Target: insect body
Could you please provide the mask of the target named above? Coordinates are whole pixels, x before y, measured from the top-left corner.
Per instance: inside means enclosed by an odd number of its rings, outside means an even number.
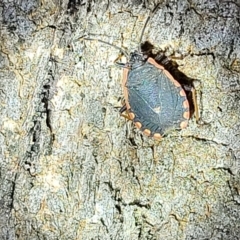
[[[146,59],[141,53],[135,52],[131,54],[131,58],[129,63],[125,64],[124,70],[123,87],[124,96],[125,100],[125,104],[120,111],[122,113],[127,110],[129,118],[134,122],[137,127],[143,131],[146,135],[154,137],[156,139],[160,139],[162,135],[172,129],[180,128],[184,128],[187,126],[189,117],[190,117],[189,104],[184,90],[181,86],[165,68],[150,57]]]

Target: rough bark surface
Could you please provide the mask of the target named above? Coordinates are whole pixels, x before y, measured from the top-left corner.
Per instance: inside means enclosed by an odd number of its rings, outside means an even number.
[[[175,240],[180,239],[240,239],[240,58],[240,2],[217,0],[206,1],[184,0],[143,1],[139,0],[112,1],[76,0],[53,1],[1,0],[0,5],[0,28],[1,32],[0,55],[0,240],[27,240],[112,239],[116,240],[155,239]],[[114,65],[114,60],[120,55],[118,50],[101,42],[78,40],[83,36],[89,36],[110,42],[130,52],[136,49],[142,28],[151,11],[159,2],[159,6],[147,26],[143,40],[149,40],[157,50],[162,49],[168,57],[181,57],[176,61],[179,70],[189,78],[198,80],[197,92],[202,124],[197,124],[193,118],[185,130],[171,133],[160,142],[155,141],[142,135],[130,122],[119,116],[122,93],[121,87],[122,71]]]

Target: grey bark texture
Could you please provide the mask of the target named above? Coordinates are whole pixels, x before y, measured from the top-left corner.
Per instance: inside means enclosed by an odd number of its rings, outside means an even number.
[[[232,240],[240,239],[240,48],[240,0],[233,1],[213,0],[209,1],[183,0],[143,1],[137,0],[113,1],[75,0],[51,1],[0,0],[0,27],[1,32],[0,51],[0,240],[33,240],[37,239],[58,240],[80,239],[127,240],[225,239]],[[188,128],[181,131],[173,131],[159,142],[145,136],[129,121],[119,116],[122,94],[121,86],[122,70],[113,65],[120,53],[117,49],[97,41],[86,41],[81,38],[87,36],[107,41],[130,52],[136,49],[142,28],[151,11],[159,2],[159,6],[147,25],[143,40],[151,42],[157,50],[163,50],[178,66],[179,71],[198,82],[196,86],[201,117],[201,124],[197,124],[194,118],[190,120]]]

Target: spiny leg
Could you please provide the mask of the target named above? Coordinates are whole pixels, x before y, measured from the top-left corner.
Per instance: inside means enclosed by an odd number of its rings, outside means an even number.
[[[133,116],[132,118],[131,115],[129,114],[131,114],[127,108],[126,104],[124,103],[120,110],[119,111],[121,116],[127,119],[132,121],[133,120]],[[123,113],[126,112],[126,114]]]
[[[121,68],[125,68],[128,66],[126,65],[128,64],[124,63],[118,61],[124,56],[123,54],[119,54],[118,56],[114,61],[114,63],[117,67]]]

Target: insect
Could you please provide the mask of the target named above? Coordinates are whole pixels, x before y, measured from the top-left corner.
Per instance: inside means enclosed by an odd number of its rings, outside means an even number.
[[[141,43],[146,26],[151,16],[159,6],[157,5],[147,19],[142,30],[140,37],[138,50],[130,53],[130,55],[119,47],[111,44],[102,40],[89,38],[82,38],[86,40],[96,40],[114,47],[120,50],[127,59],[127,63],[123,63],[116,60],[115,64],[123,69],[123,78],[122,85],[125,102],[119,112],[128,119],[132,120],[137,128],[141,130],[145,135],[153,137],[155,139],[160,140],[165,134],[174,129],[182,129],[187,127],[190,116],[190,109],[188,100],[184,88],[166,69],[163,65],[159,63],[161,56],[157,55],[153,58],[148,51],[143,51]],[[198,116],[196,104],[194,87],[192,90],[193,92],[195,115]]]

